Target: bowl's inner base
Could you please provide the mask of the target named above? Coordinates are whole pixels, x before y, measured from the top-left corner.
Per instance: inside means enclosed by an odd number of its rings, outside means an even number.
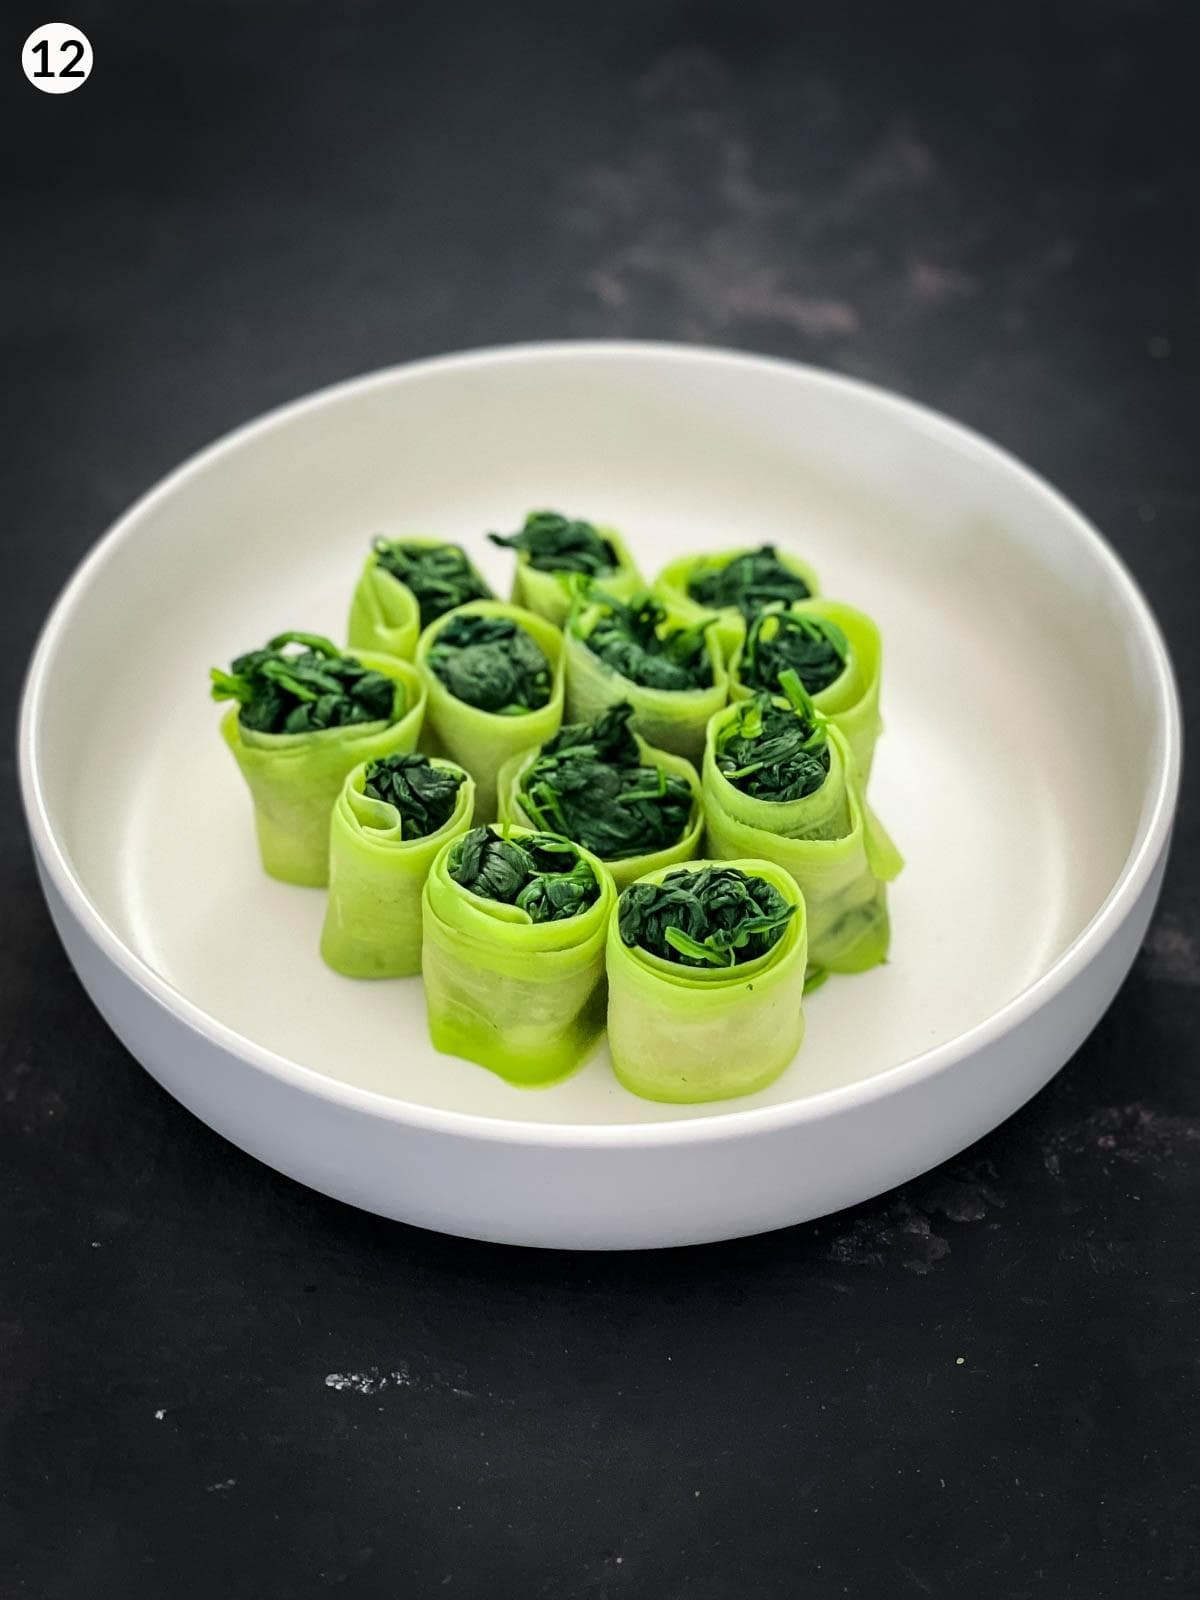
[[[546,1091],[518,1091],[477,1067],[435,1054],[427,1042],[420,980],[360,984],[327,971],[317,953],[324,894],[270,882],[258,867],[248,796],[216,729],[221,710],[206,698],[206,670],[288,626],[342,633],[348,599],[370,533],[411,531],[462,539],[498,584],[507,582],[508,560],[481,540],[486,527],[513,528],[529,505],[554,504],[620,526],[648,576],[686,549],[776,539],[814,562],[827,594],[858,604],[878,618],[885,642],[884,717],[871,798],[908,860],[891,896],[894,953],[888,966],[856,979],[833,979],[809,1001],[807,1041],[776,1085],[738,1106],[779,1102],[877,1074],[981,1023],[1045,971],[1095,914],[1118,875],[1134,836],[1151,753],[1139,743],[1130,669],[1107,628],[1104,580],[1042,553],[1037,528],[1023,525],[1024,481],[962,459],[942,443],[879,421],[877,434],[818,393],[809,429],[772,431],[769,404],[759,426],[715,428],[711,397],[677,394],[669,416],[648,399],[642,417],[591,449],[600,421],[533,396],[536,429],[488,398],[487,387],[442,417],[435,396],[410,416],[400,402],[362,401],[346,423],[325,419],[311,441],[287,435],[148,513],[153,529],[105,568],[77,619],[76,654],[48,691],[42,756],[48,800],[76,869],[101,913],[142,958],[191,1001],[253,1041],[330,1077],[429,1106],[551,1122],[639,1122],[721,1114],[730,1106],[687,1108],[644,1103],[616,1085],[603,1050],[571,1081]],[[464,459],[430,442],[459,430]],[[627,418],[634,400],[612,395],[611,408]],[[400,458],[405,426],[423,433]],[[464,426],[470,403],[489,421]]]

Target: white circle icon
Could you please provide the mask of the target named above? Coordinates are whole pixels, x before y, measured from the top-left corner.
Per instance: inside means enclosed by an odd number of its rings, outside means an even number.
[[[53,22],[41,25],[28,36],[22,49],[22,64],[26,77],[37,89],[50,94],[67,94],[81,86],[92,72],[93,52],[88,36],[69,23]]]

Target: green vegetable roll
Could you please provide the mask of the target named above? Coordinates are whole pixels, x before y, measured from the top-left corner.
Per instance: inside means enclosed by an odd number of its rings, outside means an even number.
[[[267,874],[295,885],[322,886],[328,881],[330,815],[347,773],[362,761],[414,749],[421,730],[427,698],[416,669],[387,655],[345,654],[326,637],[289,631],[273,638],[266,647],[235,658],[229,671],[211,670],[213,699],[237,701],[221,722],[221,731],[251,791],[262,863]]]
[[[412,661],[421,630],[449,611],[472,600],[492,598],[491,591],[459,545],[425,538],[412,537],[398,540],[375,539],[353,595],[348,624],[349,646],[370,649]]]
[[[562,634],[542,617],[500,601],[475,601],[435,621],[420,637],[416,660],[429,692],[429,725],[442,750],[471,773],[476,783],[476,819],[490,820],[496,816],[496,780],[500,767],[512,755],[552,736],[561,724],[563,708]]]
[[[529,512],[521,530],[513,535],[488,534],[491,543],[515,550],[518,557],[511,599],[562,628],[572,604],[572,579],[581,576],[602,581],[606,589],[621,598],[639,588],[641,581],[635,562],[617,531],[550,511]]]
[[[699,1103],[753,1093],[771,1083],[791,1062],[802,1041],[807,939],[804,901],[789,873],[768,861],[750,858],[720,862],[698,861],[653,872],[624,890],[608,923],[609,1041],[615,1073],[624,1086],[644,1098],[679,1103]]]
[[[764,613],[755,618],[730,663],[730,699],[737,700],[762,692],[779,694],[782,672],[794,670],[819,711],[844,734],[855,756],[857,772],[864,789],[869,778],[876,744],[882,725],[880,703],[882,653],[879,629],[868,616],[841,602],[822,598],[797,603],[787,610]]]
[[[694,766],[684,758],[653,748],[633,733],[629,725],[633,712],[627,701],[606,709],[591,723],[565,725],[541,748],[525,752],[506,761],[498,780],[498,819],[561,835],[585,847],[606,865],[619,889],[647,872],[694,858],[698,852],[703,825],[700,784]]]
[[[346,778],[331,817],[329,897],[321,939],[321,956],[335,971],[354,978],[387,978],[411,975],[421,970],[421,896],[432,862],[445,844],[471,828],[475,786],[469,774],[455,764],[415,753],[388,756],[358,765]]]
[[[596,1044],[604,1025],[604,942],[608,916],[616,897],[611,877],[595,857],[566,839],[521,828],[478,827],[442,849],[427,879],[423,900],[423,972],[430,1036],[436,1049],[480,1064],[517,1085],[546,1084],[562,1078],[579,1066]]]
[[[862,795],[853,755],[843,734],[817,712],[794,672],[784,671],[784,699],[761,695],[731,705],[710,723],[703,770],[703,788],[708,847],[714,857],[735,859],[752,853],[787,870],[803,892],[807,908],[810,985],[832,972],[858,973],[887,959],[890,935],[885,886],[902,869],[902,858]]]
[[[747,624],[764,609],[788,605],[818,593],[818,579],[812,568],[786,551],[780,552],[772,543],[756,548],[705,553],[682,557],[668,564],[657,577],[654,590],[685,617],[716,614],[719,643],[727,661],[745,636]]]
[[[571,722],[592,722],[606,707],[626,701],[634,708],[630,726],[652,746],[700,763],[708,719],[727,702],[728,678],[713,626],[702,617],[686,622],[652,595],[641,591],[626,603],[595,586],[580,586],[565,632],[567,716]]]

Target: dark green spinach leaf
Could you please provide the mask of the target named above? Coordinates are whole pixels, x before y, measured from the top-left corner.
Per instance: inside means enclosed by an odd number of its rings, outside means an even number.
[[[369,797],[392,805],[400,814],[403,838],[425,837],[437,831],[447,823],[454,812],[464,775],[460,772],[433,765],[427,755],[412,753],[390,755],[371,762],[366,767],[363,792]]]
[[[552,573],[576,573],[595,576],[613,571],[619,565],[616,552],[591,523],[578,519],[572,519],[554,511],[536,511],[528,514],[520,532],[506,536],[491,532],[487,537],[494,544],[528,554],[528,565],[537,570]]]
[[[817,713],[794,670],[784,671],[781,687],[787,702],[763,693],[741,703],[721,735],[716,754],[716,764],[728,781],[741,791],[756,798],[778,802],[798,800],[821,789],[831,765],[826,722]]]
[[[697,603],[711,609],[737,608],[748,621],[767,606],[785,604],[809,597],[810,591],[806,581],[781,561],[774,545],[766,544],[757,549],[743,552],[717,570],[698,570],[688,581],[688,595]]]
[[[796,910],[771,883],[730,866],[715,865],[693,871],[681,867],[667,873],[659,884],[638,880],[621,893],[617,929],[625,946],[636,946],[677,965],[696,967],[731,967],[757,959],[775,946]]]
[[[586,632],[583,638],[589,650],[616,672],[640,686],[656,690],[689,691],[713,686],[713,668],[704,630],[711,618],[692,625],[670,624],[665,607],[648,592],[626,604],[598,590],[590,590],[583,601]]]
[[[448,611],[473,600],[494,598],[487,585],[476,571],[461,546],[450,543],[433,545],[377,538],[372,545],[377,565],[387,571],[411,591],[418,603],[422,628]]]
[[[240,702],[239,723],[248,730],[268,734],[296,734],[376,721],[393,722],[402,710],[402,691],[393,679],[342,653],[327,637],[292,630],[275,636],[265,648],[244,654],[233,660],[229,673],[213,667],[210,673],[212,698],[218,701],[230,699]],[[299,652],[288,653],[288,646],[300,646]]]
[[[596,902],[601,889],[592,868],[570,841],[545,833],[509,838],[493,826],[481,826],[468,833],[451,848],[447,871],[455,882],[482,898],[513,905],[527,912],[534,923],[563,920],[580,914]]]
[[[509,618],[468,614],[455,615],[435,636],[426,659],[429,667],[454,697],[483,711],[500,715],[522,715],[547,705],[553,692],[553,673],[549,661],[532,636]]]
[[[838,625],[823,618],[790,611],[776,611],[758,615],[750,626],[739,664],[740,679],[748,688],[777,693],[784,670],[794,670],[808,693],[816,695],[833,683],[845,669],[850,649],[847,637]]]
[[[693,794],[685,779],[660,767],[643,765],[637,741],[628,724],[634,708],[625,702],[606,708],[594,722],[566,725],[546,744],[524,775],[518,799],[524,811],[539,828],[566,836],[604,860],[618,860],[662,850],[677,843],[687,828],[693,808]]]

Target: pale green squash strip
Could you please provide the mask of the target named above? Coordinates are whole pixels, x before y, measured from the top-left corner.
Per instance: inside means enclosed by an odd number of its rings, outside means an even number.
[[[496,785],[500,768],[509,757],[553,736],[563,719],[563,638],[559,630],[540,616],[519,607],[500,601],[477,601],[458,608],[433,622],[422,634],[417,647],[417,664],[428,694],[428,724],[437,750],[470,772],[476,784],[475,823],[491,821],[496,817]],[[439,632],[454,618],[467,614],[506,618],[523,628],[542,649],[553,672],[553,691],[547,705],[520,715],[505,716],[481,710],[454,697],[427,664],[428,653]]]
[[[362,763],[347,776],[331,816],[329,892],[320,948],[326,964],[343,975],[362,979],[403,977],[420,972],[422,932],[421,900],[426,878],[441,848],[473,826],[474,781],[464,772],[453,813],[442,827],[427,835],[405,838],[397,807],[363,793],[367,763]],[[454,763],[434,759],[433,765],[462,772]]]
[[[561,629],[565,624],[573,601],[573,583],[578,574],[548,572],[531,566],[528,551],[518,551],[512,589],[512,602],[540,616]],[[619,560],[616,568],[599,576],[595,581],[619,599],[626,599],[641,587],[642,581],[637,565],[621,535],[611,527],[596,525],[596,532],[609,543]]]
[[[266,734],[243,729],[235,705],[221,718],[221,733],[250,789],[262,864],[268,875],[291,884],[319,887],[328,882],[330,816],[347,774],[359,763],[416,749],[426,711],[426,691],[414,666],[387,655],[355,650],[354,658],[393,680],[397,685],[395,720],[363,723],[298,734]]]
[[[442,848],[427,879],[423,896],[423,975],[430,1039],[438,1051],[473,1061],[515,1084],[526,1086],[550,1084],[572,1073],[594,1049],[603,1030],[605,1003],[604,947],[609,914],[617,899],[610,873],[586,851],[577,852],[594,869],[600,888],[598,899],[579,916],[536,924],[518,907],[483,899],[454,881],[447,867],[453,840]],[[509,826],[504,835],[518,839],[531,830]]]
[[[702,776],[708,850],[714,858],[730,860],[753,854],[789,872],[804,896],[808,915],[808,954],[814,980],[826,972],[847,973],[862,972],[886,959],[891,938],[885,886],[900,872],[904,861],[862,794],[849,744],[837,726],[829,727],[830,770],[819,790],[801,800],[775,802],[744,794],[721,773],[716,762],[717,741],[739,709],[732,705],[710,723]]]
[[[411,590],[392,573],[380,566],[373,550],[366,561],[353,593],[347,627],[348,645],[352,648],[370,649],[407,661],[414,659],[420,633],[419,606]]]
[[[586,643],[602,594],[593,599],[581,589],[564,631],[566,721],[591,722],[606,707],[626,700],[635,708],[631,726],[649,745],[685,758],[699,765],[703,752],[706,727],[711,716],[726,704],[728,697],[728,677],[714,625],[706,631],[706,646],[712,669],[712,686],[691,690],[664,690],[645,687],[620,674],[589,649]],[[668,626],[689,625],[700,618],[686,617],[667,606],[666,619]]]
[[[753,1093],[773,1082],[794,1059],[804,1036],[803,997],[807,956],[805,905],[790,874],[768,861],[748,856],[725,863],[771,883],[797,910],[773,948],[764,956],[740,966],[708,969],[680,966],[622,942],[615,905],[609,920],[607,943],[609,1044],[616,1077],[632,1093],[652,1100],[690,1104],[726,1099]],[[657,883],[673,868],[662,868],[646,876]],[[687,862],[686,870],[700,870],[712,861]]]

